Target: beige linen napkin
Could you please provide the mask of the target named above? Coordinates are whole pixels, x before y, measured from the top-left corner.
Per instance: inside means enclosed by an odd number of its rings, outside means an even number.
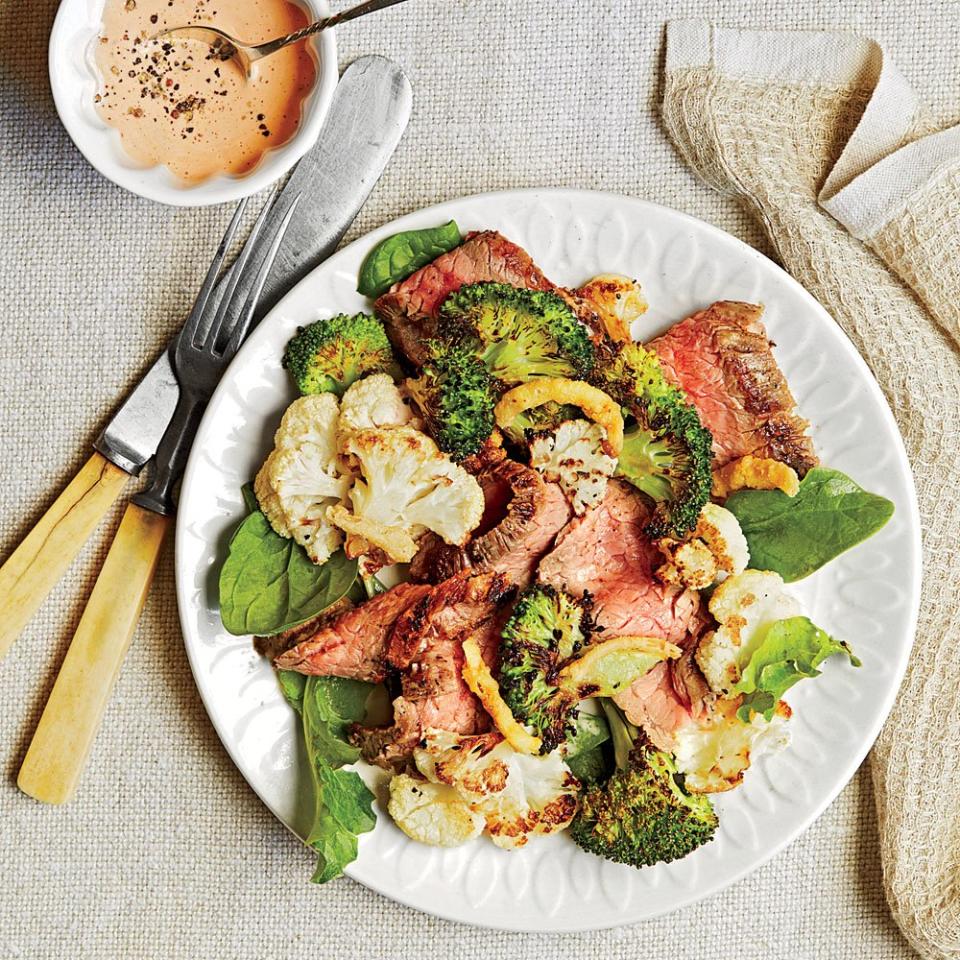
[[[870,365],[897,418],[914,471],[923,526],[924,570],[921,611],[914,652],[897,703],[871,755],[887,896],[895,917],[912,944],[927,957],[960,957],[960,593],[960,182],[960,127],[932,133],[915,96],[876,43],[849,35],[728,30],[701,21],[680,21],[668,25],[663,115],[668,131],[686,161],[712,188],[739,196],[762,223],[784,265],[834,316]]]

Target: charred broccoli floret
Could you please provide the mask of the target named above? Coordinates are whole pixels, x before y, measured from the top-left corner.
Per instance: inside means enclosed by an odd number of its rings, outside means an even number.
[[[476,453],[493,431],[496,393],[493,383],[483,364],[467,344],[430,341],[428,355],[418,379],[407,381],[407,387],[425,420],[429,431],[440,448],[458,460]]]
[[[492,376],[503,384],[516,384],[539,376],[583,378],[592,370],[595,360],[595,349],[587,331],[569,305],[559,295],[546,291],[534,291],[497,283],[479,283],[463,286],[445,300],[440,310],[441,328],[447,336],[469,340]]]
[[[341,314],[300,328],[286,346],[282,362],[302,394],[307,395],[331,392],[341,396],[352,383],[369,373],[385,372],[395,377],[400,375],[385,330],[378,318],[362,313],[351,315]]]
[[[558,670],[587,642],[593,628],[588,602],[576,600],[564,592],[547,585],[535,585],[521,596],[502,632],[500,677],[499,682],[501,692],[515,719],[534,728],[542,742],[541,752],[548,753],[573,734],[577,699],[568,692],[559,690],[556,682]]]
[[[637,343],[623,344],[602,366],[597,377],[598,385],[621,403],[629,419],[616,474],[625,478],[653,502],[654,514],[647,530],[651,537],[657,538],[669,535],[682,538],[695,527],[701,510],[710,497],[712,437],[684,392],[666,380],[656,354]]]
[[[638,867],[681,859],[714,837],[718,824],[718,819],[707,797],[688,793],[671,757],[643,741],[637,742],[637,729],[629,724],[611,701],[601,701],[610,726],[617,769],[605,782],[590,787],[581,794],[579,812],[571,828],[573,839],[581,848],[604,858]]]

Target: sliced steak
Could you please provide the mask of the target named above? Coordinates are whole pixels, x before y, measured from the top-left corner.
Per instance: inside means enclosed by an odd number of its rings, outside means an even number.
[[[378,682],[386,677],[388,640],[395,621],[431,591],[427,586],[404,582],[335,618],[333,622],[323,624],[320,629],[275,659],[275,666],[309,675],[336,676]]]
[[[626,690],[614,697],[614,701],[625,713],[629,721],[642,729],[656,748],[670,752],[674,749],[673,733],[691,720],[691,712],[678,695],[674,685],[670,662],[661,662],[636,681]]]
[[[694,719],[698,719],[706,713],[708,706],[716,699],[695,659],[696,645],[691,643],[678,659],[669,662],[672,684],[676,695],[689,711]]]
[[[667,377],[687,393],[713,437],[714,467],[746,455],[776,459],[793,467],[802,476],[818,462],[811,439],[805,434],[809,424],[797,415],[795,401],[772,353],[771,344],[761,320],[762,306],[737,302],[719,302],[679,323],[648,345],[658,354]]]
[[[475,573],[496,571],[504,574],[513,583],[522,588],[532,580],[538,562],[551,547],[557,535],[570,519],[571,511],[567,500],[557,484],[544,482],[535,470],[514,461],[505,459],[481,469],[477,477],[485,496],[485,511],[481,523],[470,542],[463,547],[448,545],[432,533],[421,540],[421,547],[410,568],[410,576],[417,581],[439,582],[466,569]]]
[[[493,573],[477,576],[464,574],[451,578],[432,588],[426,588],[426,593],[397,618],[390,635],[387,653],[387,658],[392,666],[402,670],[410,666],[442,639],[459,637],[463,632],[490,618],[515,592],[511,584],[502,574]]]
[[[315,617],[278,634],[254,637],[254,647],[260,655],[272,661],[301,642],[308,639],[342,615],[353,608],[353,603],[346,597],[342,597]]]
[[[480,703],[468,689],[462,677],[464,658],[461,642],[468,636],[475,634],[485,657],[493,666],[497,654],[505,602],[512,592],[508,580],[497,574],[477,577],[458,577],[436,587],[395,625],[390,645],[392,663],[401,667],[401,695],[394,700],[394,724],[385,728],[354,728],[353,737],[368,761],[387,766],[408,757],[427,729],[435,728],[463,734],[479,733],[489,729],[489,718]]]
[[[662,561],[662,556],[643,531],[650,518],[650,511],[641,496],[624,481],[609,481],[604,500],[591,511],[572,520],[557,537],[556,546],[539,564],[539,579],[578,597],[587,592],[593,599],[593,616],[608,636],[641,635],[661,638],[681,645],[687,642],[688,634],[699,629],[699,597],[697,593],[657,582],[652,574]]]
[[[555,289],[525,251],[494,230],[469,234],[463,244],[443,255],[394,286],[375,302],[376,314],[382,319],[393,347],[418,366],[424,360],[424,342],[435,335],[437,314],[440,306],[447,296],[466,284],[481,282],[500,282],[519,287],[538,290]]]

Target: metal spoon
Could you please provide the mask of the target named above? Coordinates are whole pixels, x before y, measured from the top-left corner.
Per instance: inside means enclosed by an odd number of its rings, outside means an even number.
[[[353,7],[312,23],[291,34],[255,45],[246,44],[213,27],[201,26],[188,26],[172,28],[158,33],[155,39],[164,38],[188,39],[200,41],[210,46],[214,56],[224,61],[236,58],[246,76],[250,76],[254,63],[288,45],[340,24],[400,3],[405,0],[366,0]]]

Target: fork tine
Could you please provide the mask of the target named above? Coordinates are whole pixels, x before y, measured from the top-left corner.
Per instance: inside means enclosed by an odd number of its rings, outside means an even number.
[[[231,267],[215,312],[209,323],[204,325],[204,336],[198,345],[202,348],[214,350],[237,293],[238,287],[244,277],[249,259],[255,246],[255,242],[279,195],[279,187],[275,187],[264,204],[237,258]]]
[[[285,235],[302,195],[295,197],[279,225],[271,245],[264,256],[246,300],[238,314],[237,319],[222,352],[222,356],[225,361],[234,355],[243,341],[249,328],[265,283]]]
[[[230,246],[241,221],[247,202],[245,197],[239,204],[221,240],[193,306],[180,335],[187,342],[193,343],[207,311],[209,300]]]

